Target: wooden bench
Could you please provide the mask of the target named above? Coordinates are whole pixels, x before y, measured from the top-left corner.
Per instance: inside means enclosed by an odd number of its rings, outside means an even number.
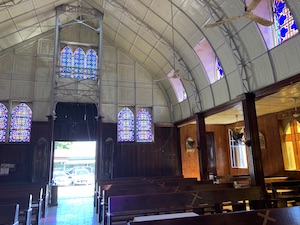
[[[288,203],[288,202],[292,202],[292,204],[298,204],[300,201],[300,180],[284,180],[286,181],[268,183],[268,191],[272,196],[272,198],[277,199],[278,199],[279,208],[280,207],[286,207]]]
[[[0,186],[0,202],[4,203],[8,203],[14,201],[15,203],[19,203],[20,205],[20,211],[27,208],[24,208],[26,204],[20,204],[21,201],[28,198],[28,196],[32,195],[31,207],[32,209],[31,224],[39,224],[40,221],[42,216],[45,209],[44,202],[44,189],[39,186],[41,185],[35,184],[29,184],[19,185],[9,184],[5,186],[3,185]]]
[[[115,188],[124,190],[127,189],[136,189],[137,187],[142,188],[154,188],[172,186],[177,186],[182,184],[186,185],[190,185],[200,183],[208,183],[208,182],[212,183],[212,181],[204,181],[206,182],[197,181],[197,178],[167,177],[168,178],[162,177],[154,177],[156,178],[151,177],[147,178],[145,177],[143,178],[137,179],[133,179],[125,180],[127,179],[117,180],[111,180],[111,182],[108,180],[100,182],[99,185],[97,192],[95,194],[94,205],[96,209],[96,213],[100,212],[99,211],[99,203],[101,202],[103,190],[105,190],[112,187]]]
[[[107,211],[107,207],[108,197],[115,196],[133,195],[146,194],[152,194],[169,193],[186,192],[204,190],[211,190],[229,188],[233,188],[232,184],[230,183],[216,184],[211,183],[211,184],[202,183],[204,184],[192,185],[186,185],[176,186],[158,187],[152,188],[154,187],[138,187],[135,189],[125,189],[121,187],[112,186],[109,190],[104,190],[103,189],[101,197],[102,196],[101,202],[99,198],[99,203],[98,203],[100,207],[99,210],[99,221],[100,223],[105,216]]]
[[[16,196],[12,197],[12,196],[6,198],[2,197],[0,200],[0,205],[18,205],[19,207],[19,223],[22,224],[27,225],[31,225],[32,211],[32,195],[28,195],[30,196]],[[0,214],[2,213],[1,211]]]
[[[156,220],[140,222],[136,222],[132,221],[128,222],[128,225],[191,225],[228,225],[276,225],[300,225],[300,209],[299,205],[294,207],[281,208],[261,210],[256,210],[237,212],[225,213],[221,214],[205,215],[201,215],[197,217],[190,217],[171,219],[160,220]]]
[[[0,206],[0,224],[11,225],[19,225],[19,205],[17,204],[3,204],[1,205]]]
[[[215,177],[216,183],[233,183],[234,186],[238,188],[239,187],[249,187],[251,184],[250,175],[245,174],[243,175],[233,175],[217,176]]]
[[[171,213],[178,212],[193,211],[199,214],[204,214],[207,210],[211,213],[213,208],[213,212],[222,212],[223,202],[227,202],[231,201],[233,205],[240,201],[245,202],[246,200],[251,201],[257,200],[261,201],[265,198],[264,193],[260,187],[253,187],[249,188],[234,189],[232,188],[211,190],[202,190],[195,192],[185,192],[141,195],[117,196],[112,196],[108,198],[107,224],[110,225],[114,222],[124,222],[132,220],[134,216],[145,215],[150,215],[164,213]],[[104,219],[104,224],[107,222]]]

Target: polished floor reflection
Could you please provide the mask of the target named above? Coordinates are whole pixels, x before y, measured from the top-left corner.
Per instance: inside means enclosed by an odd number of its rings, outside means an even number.
[[[88,185],[86,186],[76,186],[62,187],[58,187],[57,202],[57,206],[52,206],[48,207],[48,210],[45,217],[41,220],[41,225],[94,225],[98,224],[97,219],[97,214],[95,214],[93,203],[94,199],[93,198],[93,192],[94,188],[93,185]]]

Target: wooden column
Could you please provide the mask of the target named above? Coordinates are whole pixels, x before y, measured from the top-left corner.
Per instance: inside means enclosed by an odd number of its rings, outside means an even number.
[[[102,157],[103,149],[102,151],[103,144],[103,140],[102,142],[103,137],[102,132],[103,134],[103,123],[102,118],[100,115],[97,119],[97,126],[96,143],[96,162],[95,166],[96,168],[95,175],[96,179],[102,179],[104,178],[103,169],[103,155]]]
[[[48,169],[49,167],[48,183],[51,184],[52,178],[53,169],[54,161],[54,127],[54,117],[52,115],[48,115],[50,116],[47,116],[48,120],[48,140],[49,148],[48,148],[50,152],[50,158],[49,156],[50,161],[46,163],[49,163]]]
[[[208,152],[206,138],[206,130],[204,116],[202,113],[196,113],[195,116],[196,121],[197,139],[197,147],[199,155],[199,163],[201,180],[207,180],[209,179],[208,168]]]
[[[244,100],[242,100],[244,116],[244,120],[245,130],[249,153],[248,151],[248,157],[249,169],[251,181],[252,186],[261,186],[265,190],[264,176],[262,160],[261,153],[258,128],[256,111],[255,106],[255,95],[252,93],[246,93]]]

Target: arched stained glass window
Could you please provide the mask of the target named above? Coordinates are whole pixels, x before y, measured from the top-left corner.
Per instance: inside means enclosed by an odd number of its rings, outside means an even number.
[[[32,111],[29,106],[24,103],[21,103],[14,108],[12,112],[11,118],[10,131],[9,141],[12,142],[29,142],[30,140],[31,127],[32,117]]]
[[[60,66],[60,76],[65,78],[86,79],[97,80],[97,76],[98,72],[97,68],[98,66],[98,56],[96,51],[92,49],[89,49],[86,54],[84,50],[84,49],[79,47],[73,52],[69,46],[65,46],[61,51]]]
[[[219,62],[218,58],[216,58],[216,70],[217,78],[218,80],[224,77],[224,75],[222,67],[220,61]]]
[[[82,79],[86,78],[85,77],[84,75],[85,59],[85,53],[81,48],[77,48],[74,52],[74,73],[73,78]]]
[[[6,106],[2,103],[0,103],[0,142],[5,142],[6,136],[7,125],[8,115],[8,110]]]
[[[63,77],[70,77],[72,71],[73,63],[73,53],[69,46],[65,46],[61,51],[60,75]]]
[[[91,79],[95,79],[97,74],[97,65],[98,57],[96,51],[92,49],[88,50],[88,51],[86,55],[86,61],[87,75],[88,73],[91,77]]]
[[[275,0],[274,3],[274,10],[275,22],[278,39],[278,44],[280,44],[287,40],[298,33],[299,32],[296,23],[293,18],[292,14],[286,4],[284,0]]]
[[[152,119],[151,115],[148,110],[144,109],[140,109],[137,114],[136,122],[137,142],[152,142]]]
[[[130,142],[134,141],[134,115],[132,111],[129,108],[125,107],[119,112],[118,117],[118,141],[121,142]]]

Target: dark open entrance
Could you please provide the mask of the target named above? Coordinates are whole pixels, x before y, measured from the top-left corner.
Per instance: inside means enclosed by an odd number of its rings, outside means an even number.
[[[65,198],[92,197],[94,192],[95,178],[96,152],[97,123],[96,119],[97,115],[97,109],[95,104],[81,103],[63,103],[59,102],[56,107],[56,117],[54,121],[54,151],[52,184],[57,193],[56,194],[57,202],[61,198]]]
[[[87,103],[66,103],[58,102],[56,108],[56,118],[54,124],[54,137],[55,141],[96,141],[96,134],[97,122],[96,124],[97,110],[95,104]]]

